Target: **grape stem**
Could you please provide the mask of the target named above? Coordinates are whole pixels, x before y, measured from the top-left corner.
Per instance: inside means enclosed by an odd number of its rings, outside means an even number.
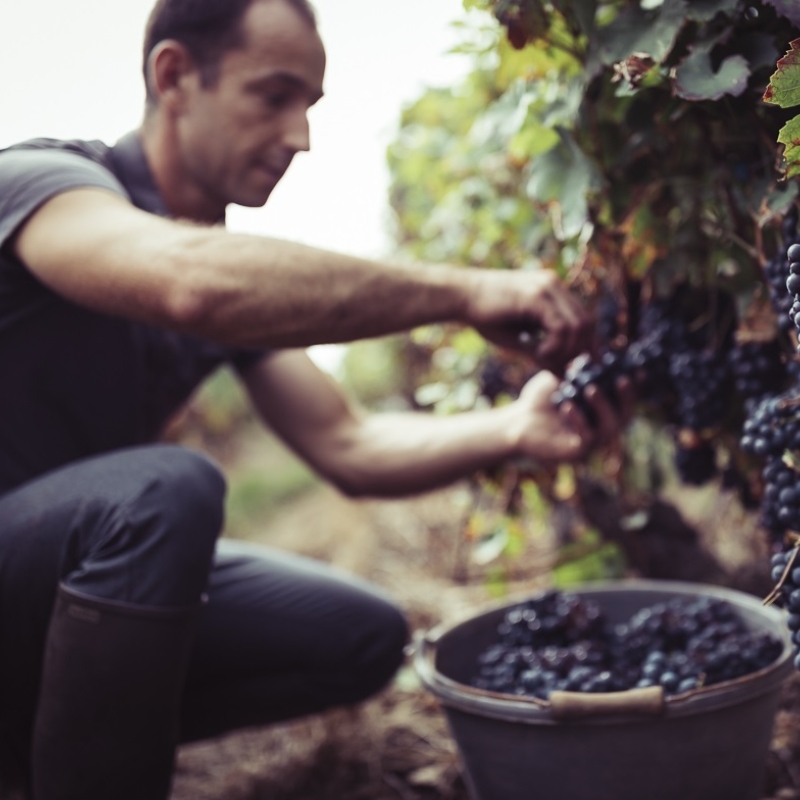
[[[769,606],[775,603],[780,596],[782,588],[785,583],[788,576],[793,568],[795,562],[800,551],[800,541],[794,545],[792,553],[780,578],[769,594],[763,600],[762,605]]]

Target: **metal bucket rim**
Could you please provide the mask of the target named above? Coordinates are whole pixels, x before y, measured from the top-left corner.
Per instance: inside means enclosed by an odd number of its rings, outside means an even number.
[[[562,720],[553,718],[551,702],[532,697],[515,696],[479,689],[459,682],[441,673],[436,667],[436,648],[444,637],[467,623],[524,602],[524,598],[493,603],[471,616],[454,623],[442,623],[417,640],[414,657],[414,667],[423,685],[446,705],[466,712],[507,721],[541,725],[563,724]],[[658,712],[665,717],[683,717],[737,704],[777,691],[792,671],[792,650],[788,630],[781,625],[782,653],[773,663],[756,672],[677,695],[664,696]],[[616,581],[600,581],[587,583],[566,591],[576,594],[630,591],[672,593],[676,595],[711,596],[730,601],[737,608],[745,607],[780,624],[781,611],[763,606],[757,597],[736,590],[696,583],[640,579],[625,579]],[[618,724],[641,718],[640,714],[623,713],[599,714],[579,720],[581,724]]]

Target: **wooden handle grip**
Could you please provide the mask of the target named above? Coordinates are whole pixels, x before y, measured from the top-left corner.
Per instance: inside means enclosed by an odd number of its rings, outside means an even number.
[[[655,686],[619,692],[599,693],[586,693],[562,691],[553,691],[549,698],[553,719],[565,720],[612,714],[659,715],[664,711],[664,692],[662,687]]]

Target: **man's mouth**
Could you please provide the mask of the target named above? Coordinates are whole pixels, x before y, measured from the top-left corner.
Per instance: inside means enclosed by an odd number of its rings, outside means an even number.
[[[279,180],[284,174],[289,165],[284,164],[278,165],[265,162],[259,162],[258,169],[262,172],[271,176],[275,180]]]

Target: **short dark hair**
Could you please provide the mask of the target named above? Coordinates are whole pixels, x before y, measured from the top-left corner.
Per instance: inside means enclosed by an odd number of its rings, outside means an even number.
[[[151,52],[159,42],[169,39],[176,40],[185,46],[198,66],[204,86],[212,85],[217,77],[217,69],[221,58],[226,52],[243,44],[241,21],[246,11],[255,0],[158,0],[151,12],[146,26],[143,53],[143,65],[148,105],[154,100],[147,78],[147,63]],[[316,28],[316,18],[314,10],[309,0],[283,0],[294,7],[312,26]]]

